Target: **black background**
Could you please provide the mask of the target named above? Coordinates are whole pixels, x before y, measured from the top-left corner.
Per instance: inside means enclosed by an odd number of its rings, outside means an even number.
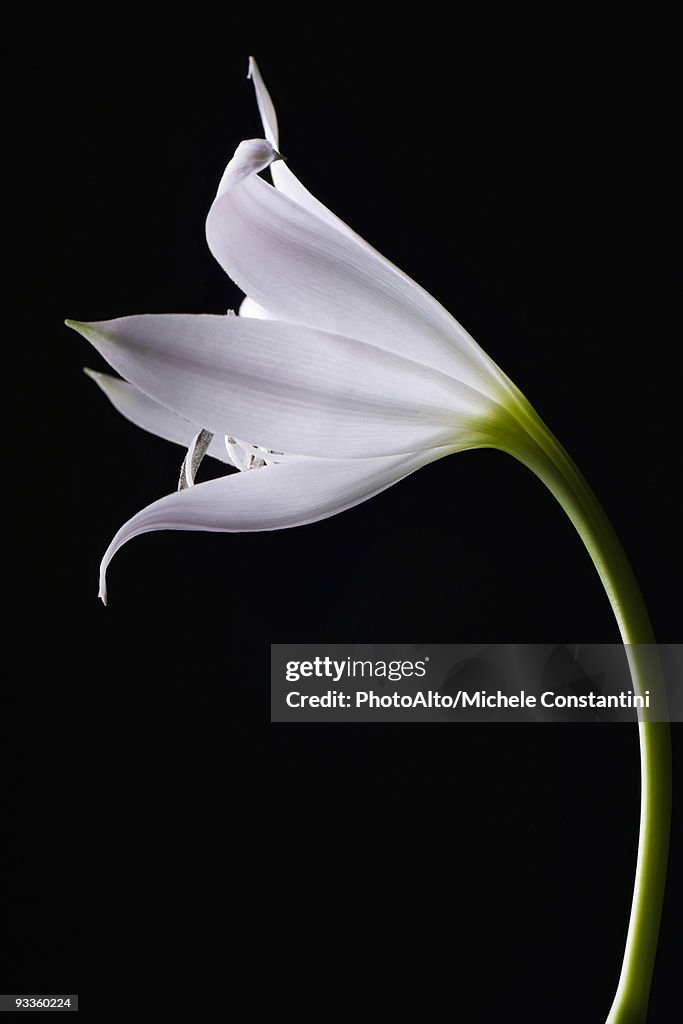
[[[680,638],[678,329],[674,141],[675,55],[652,44],[570,47],[553,37],[542,48],[472,44],[466,35],[439,46],[439,24],[422,43],[409,25],[377,45],[340,25],[305,24],[295,46],[283,35],[163,16],[149,32],[137,23],[30,26],[14,40],[8,137],[17,180],[8,190],[7,220],[15,225],[5,379],[9,632],[3,693],[5,744],[3,839],[9,944],[5,990],[79,990],[97,1003],[117,1003],[135,988],[144,1000],[208,1013],[246,999],[250,1020],[275,996],[277,1020],[387,1020],[401,1010],[425,1020],[604,1021],[619,970],[636,850],[639,776],[637,737],[629,727],[269,726],[268,661],[270,641],[618,641],[609,605],[572,526],[534,478],[503,454],[476,451],[443,460],[349,513],[300,530],[258,535],[156,534],[134,541],[113,561],[107,610],[96,598],[98,560],[121,522],[174,486],[183,452],[125,423],[79,370],[100,358],[61,323],[143,312],[222,312],[241,298],[207,251],[202,225],[224,165],[241,139],[261,134],[245,60],[254,51],[279,109],[282,150],[309,189],[446,305],[524,391],[590,479],[624,542],[662,642]],[[668,896],[650,1020],[669,1021],[680,906],[680,825],[676,825]]]

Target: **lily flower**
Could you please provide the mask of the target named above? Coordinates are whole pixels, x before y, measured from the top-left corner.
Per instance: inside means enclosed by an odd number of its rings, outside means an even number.
[[[142,315],[89,324],[66,321],[91,342],[124,380],[87,370],[117,409],[137,426],[193,449],[184,463],[180,489],[144,508],[119,530],[103,558],[99,594],[106,601],[106,567],[116,551],[135,535],[161,529],[243,532],[295,527],[331,516],[368,499],[428,463],[456,451],[483,446],[509,447],[523,430],[517,418],[521,394],[457,321],[432,297],[363,240],[305,189],[279,154],[275,109],[254,60],[249,63],[266,138],[242,141],[226,169],[208,215],[206,233],[210,250],[231,279],[246,293],[239,315]],[[204,452],[244,472],[194,485],[195,471]],[[269,167],[273,186],[258,175]]]
[[[254,61],[249,62],[265,138],[242,141],[225,171],[205,224],[209,248],[226,273],[245,293],[239,316],[142,315],[89,324],[66,321],[92,343],[124,380],[92,372],[92,376],[123,416],[145,429],[187,447],[177,489],[136,514],[115,535],[101,563],[100,596],[106,601],[105,570],[116,551],[134,536],[156,530],[259,531],[298,526],[329,517],[368,499],[435,459],[469,448],[496,447],[517,457],[548,487],[571,519],[596,567],[614,611],[627,652],[636,694],[655,693],[657,707],[665,707],[661,675],[638,646],[654,643],[648,615],[630,566],[605,514],[575,464],[515,386],[454,318],[432,297],[376,251],[307,191],[280,156],[276,111]],[[664,892],[670,816],[670,749],[668,724],[643,718],[639,723],[643,778],[639,845],[633,901],[620,978],[607,1024],[645,1020]],[[195,485],[195,473],[205,453],[232,465],[241,472]],[[259,175],[269,168],[273,185]]]

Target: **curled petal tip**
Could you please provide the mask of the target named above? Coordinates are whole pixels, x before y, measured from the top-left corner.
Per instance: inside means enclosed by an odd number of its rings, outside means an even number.
[[[258,67],[255,59],[253,56],[249,56],[248,61],[248,68],[247,79],[252,79],[255,68],[258,71]]]
[[[107,592],[106,573],[109,560],[107,553],[102,561],[99,572],[99,584],[98,595],[104,606],[107,606],[107,601],[108,597]]]
[[[264,139],[251,139],[242,141],[237,148],[233,157],[227,166],[217,191],[217,198],[221,196],[230,188],[252,174],[256,174],[268,167],[272,162],[282,158],[271,141]]]

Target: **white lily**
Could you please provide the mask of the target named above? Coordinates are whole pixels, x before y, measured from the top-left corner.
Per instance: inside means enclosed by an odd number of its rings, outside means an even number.
[[[441,305],[352,231],[310,194],[280,159],[277,120],[272,102],[253,60],[250,67],[266,138],[242,142],[227,167],[207,219],[207,243],[221,266],[246,294],[239,316],[147,315],[87,324],[66,321],[89,340],[125,380],[91,373],[119,411],[139,426],[188,447],[178,490],[143,509],[118,531],[102,560],[100,594],[106,600],[105,571],[114,553],[133,536],[155,530],[259,531],[298,526],[334,515],[375,495],[431,461],[471,447],[496,447],[517,457],[548,486],[572,520],[596,566],[610,600],[625,644],[650,644],[653,639],[649,619],[630,567],[605,515],[575,465],[517,388]],[[657,941],[668,847],[670,756],[667,724],[642,720],[639,725],[643,771],[640,836],[635,889],[621,977],[607,1024],[644,1020]],[[661,690],[661,681],[650,660],[631,645],[629,659],[636,693]],[[195,471],[204,452],[246,471],[194,485]],[[269,167],[274,186],[258,176]]]
[[[241,531],[274,530],[318,521],[362,502],[433,460],[456,451],[482,446],[510,447],[521,430],[516,407],[523,399],[505,375],[443,307],[339,220],[305,189],[277,153],[278,135],[274,108],[254,61],[250,65],[266,139],[242,142],[226,169],[207,219],[207,243],[224,270],[247,294],[238,316],[137,316],[87,325],[68,321],[96,347],[125,380],[88,371],[122,414],[142,428],[188,447],[202,430],[207,454],[242,469],[258,466],[262,472],[228,476],[194,486],[193,459],[186,460],[185,486],[139,512],[116,534],[102,562],[100,596],[106,601],[106,568],[114,553],[134,535],[158,529]],[[269,166],[276,188],[257,176]],[[224,438],[247,438],[255,445],[226,443]]]

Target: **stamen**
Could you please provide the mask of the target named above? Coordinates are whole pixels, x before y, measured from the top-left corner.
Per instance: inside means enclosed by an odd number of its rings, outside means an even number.
[[[178,490],[184,489],[194,486],[194,482],[197,471],[215,434],[203,428],[193,439],[182,463],[178,485]]]
[[[241,446],[234,437],[230,436],[225,437],[226,448],[229,456],[236,468],[241,471],[246,468],[244,456],[241,449]]]
[[[227,451],[234,465],[241,471],[246,471],[251,469],[260,468],[267,465],[269,461],[261,455],[267,451],[265,449],[236,440],[233,436],[226,436],[225,441]]]

